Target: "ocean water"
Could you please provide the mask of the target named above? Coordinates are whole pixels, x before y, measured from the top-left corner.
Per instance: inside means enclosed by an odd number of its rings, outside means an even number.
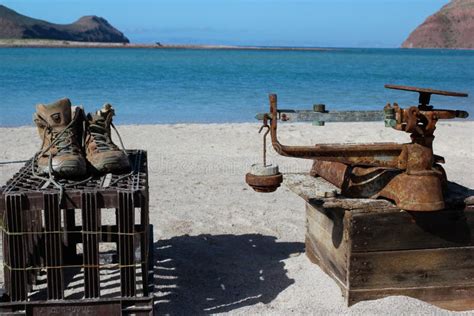
[[[115,120],[118,124],[195,123],[253,122],[255,113],[268,110],[268,93],[278,93],[280,108],[310,109],[313,103],[325,103],[329,110],[382,109],[387,102],[398,102],[402,107],[417,104],[418,95],[414,93],[383,89],[385,83],[411,85],[470,93],[470,98],[432,97],[432,104],[449,109],[468,110],[474,117],[474,51],[450,50],[354,49],[341,49],[325,51],[263,51],[229,50],[164,50],[142,49],[94,49],[0,48],[0,126],[32,125],[31,118],[37,103],[48,103],[62,97],[68,97],[77,105],[83,105],[87,111],[93,111],[108,101],[116,107],[117,116]]]

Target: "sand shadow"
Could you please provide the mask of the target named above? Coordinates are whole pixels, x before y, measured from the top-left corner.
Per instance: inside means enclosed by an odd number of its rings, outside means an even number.
[[[304,252],[304,243],[296,242],[277,242],[275,237],[256,234],[247,234],[243,235],[207,235],[191,236],[185,235],[155,242],[156,271],[155,276],[156,285],[155,290],[156,296],[155,311],[160,315],[164,314],[177,315],[198,315],[225,312],[245,306],[261,303],[269,303],[282,291],[295,281],[287,277],[283,261],[292,254]]]

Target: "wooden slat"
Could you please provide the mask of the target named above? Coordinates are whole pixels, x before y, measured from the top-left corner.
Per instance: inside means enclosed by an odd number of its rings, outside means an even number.
[[[346,277],[347,274],[346,271],[343,273],[338,272],[338,269],[334,269],[334,263],[327,259],[328,258],[321,255],[321,251],[317,248],[312,240],[306,235],[305,244],[306,249],[305,253],[309,260],[313,263],[317,265],[327,274],[332,278],[341,289],[344,295],[347,291],[348,287]]]
[[[339,235],[338,239],[341,239],[344,226],[343,222],[346,215],[346,212],[342,209],[333,209],[329,210],[313,206],[309,203],[306,203],[306,212],[307,224],[309,224],[308,221],[311,220],[311,223],[317,225],[331,236],[334,235]]]
[[[323,264],[328,267],[341,282],[347,284],[347,266],[349,254],[347,232],[342,231],[344,226],[343,222],[349,220],[344,217],[344,211],[331,214],[335,220],[333,221],[309,205],[307,207],[307,231],[306,235],[307,243],[306,242],[307,251],[312,255],[318,257]]]
[[[437,287],[406,288],[365,290],[350,290],[348,293],[348,305],[350,306],[364,300],[373,300],[395,295],[401,295],[416,298],[442,308],[453,311],[463,311],[474,310],[474,286],[459,286]]]
[[[474,285],[474,247],[459,247],[455,248],[449,248],[418,250],[386,251],[381,252],[353,253],[350,260],[349,282],[351,290],[360,289],[395,288],[424,287],[449,286],[460,285]]]
[[[351,229],[351,236],[354,252],[394,250],[425,249],[464,246],[474,246],[474,210],[468,210],[464,212],[461,210],[450,210],[452,211],[430,212],[402,212],[378,214],[377,213],[365,214],[358,214],[353,216],[353,225]]]

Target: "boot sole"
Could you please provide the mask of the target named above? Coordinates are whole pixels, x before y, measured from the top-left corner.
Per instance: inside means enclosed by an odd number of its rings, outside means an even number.
[[[76,162],[72,161],[65,161],[58,165],[53,165],[52,173],[61,177],[67,178],[71,177],[72,178],[85,176],[87,173],[87,169],[85,163]],[[37,172],[41,175],[49,175],[49,166],[38,166]]]
[[[118,160],[117,158],[103,159],[100,163],[94,164],[91,165],[99,172],[102,173],[122,173],[130,170],[130,166],[129,162],[128,157],[121,159]]]

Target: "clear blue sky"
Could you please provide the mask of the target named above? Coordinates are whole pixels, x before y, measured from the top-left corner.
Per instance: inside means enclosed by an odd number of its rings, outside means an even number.
[[[425,18],[446,4],[449,0],[14,0],[0,2],[24,14],[58,23],[69,23],[84,15],[98,15],[104,17],[113,25],[125,33],[132,42],[146,42],[210,44],[259,45],[346,47],[398,47],[414,28],[423,22]]]

